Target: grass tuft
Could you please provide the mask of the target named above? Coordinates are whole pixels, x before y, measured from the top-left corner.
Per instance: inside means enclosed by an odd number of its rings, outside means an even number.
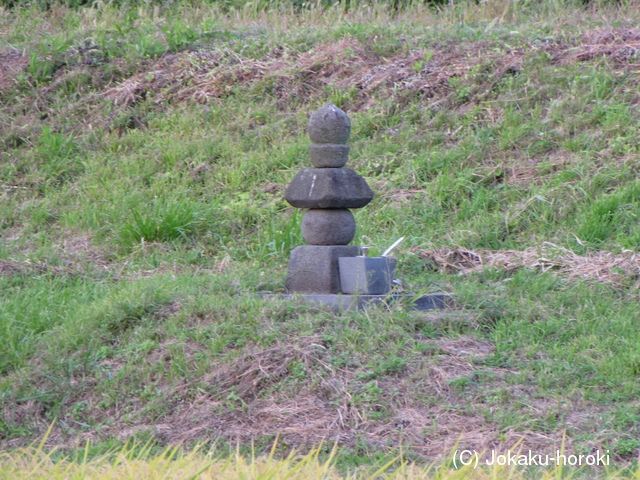
[[[203,222],[203,215],[197,203],[187,200],[178,200],[174,201],[168,200],[163,201],[156,198],[151,202],[146,211],[136,207],[131,208],[118,232],[118,239],[123,246],[130,247],[140,244],[156,242],[167,242],[175,240],[185,240],[197,233]]]

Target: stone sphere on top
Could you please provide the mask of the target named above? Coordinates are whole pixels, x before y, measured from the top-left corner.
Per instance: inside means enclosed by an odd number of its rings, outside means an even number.
[[[334,105],[330,103],[312,114],[309,121],[308,128],[309,135],[313,143],[309,147],[310,160],[314,167],[319,168],[340,168],[344,166],[348,159],[349,147],[345,145],[349,138],[350,134],[350,122],[348,117],[344,112]]]
[[[327,144],[342,145],[346,144],[349,138],[351,126],[348,116],[340,109],[333,104],[329,103],[315,112],[310,117],[308,127],[308,133],[313,144]]]

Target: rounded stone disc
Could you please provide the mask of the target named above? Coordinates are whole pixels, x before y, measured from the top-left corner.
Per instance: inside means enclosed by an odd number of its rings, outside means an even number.
[[[302,234],[308,244],[315,245],[346,245],[353,239],[356,229],[355,219],[351,211],[347,209],[310,209],[305,214],[302,221]]]

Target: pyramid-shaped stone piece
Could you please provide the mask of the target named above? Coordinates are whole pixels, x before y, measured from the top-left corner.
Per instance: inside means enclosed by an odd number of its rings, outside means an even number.
[[[293,206],[299,208],[325,209],[344,208],[360,208],[365,206],[373,199],[374,193],[363,178],[353,170],[344,168],[305,168],[298,172],[285,192],[285,200]]]

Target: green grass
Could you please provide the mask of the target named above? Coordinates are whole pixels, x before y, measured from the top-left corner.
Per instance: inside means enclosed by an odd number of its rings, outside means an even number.
[[[65,7],[0,9],[0,59],[13,68],[0,83],[0,441],[5,448],[31,444],[55,420],[51,441],[65,452],[75,452],[82,438],[95,438],[96,455],[131,438],[159,445],[215,442],[267,453],[279,433],[278,455],[340,438],[342,448],[335,461],[344,470],[402,453],[412,460],[434,459],[473,432],[470,448],[494,444],[509,448],[522,436],[522,446],[549,451],[567,437],[571,452],[611,451],[617,467],[632,466],[637,458],[640,419],[637,274],[620,263],[638,250],[638,56],[624,46],[639,40],[636,9],[543,2],[528,4],[497,2],[457,3],[435,9],[417,4],[394,13],[381,4],[299,9],[267,4]],[[455,295],[455,309],[434,313],[415,312],[399,305],[339,314],[294,303],[264,301],[257,292],[282,293],[289,251],[301,244],[300,215],[283,200],[284,190],[298,170],[308,165],[306,123],[311,112],[331,101],[347,111],[352,123],[349,166],[364,176],[377,194],[372,204],[356,212],[356,243],[369,244],[376,256],[400,236],[408,238],[397,251],[397,274],[408,292],[447,291]],[[540,267],[490,267],[460,276],[426,262],[420,250],[521,251],[550,243],[595,264],[591,275],[580,277]],[[594,259],[605,251],[618,256],[599,271]],[[575,476],[587,479],[594,472],[581,469]]]

